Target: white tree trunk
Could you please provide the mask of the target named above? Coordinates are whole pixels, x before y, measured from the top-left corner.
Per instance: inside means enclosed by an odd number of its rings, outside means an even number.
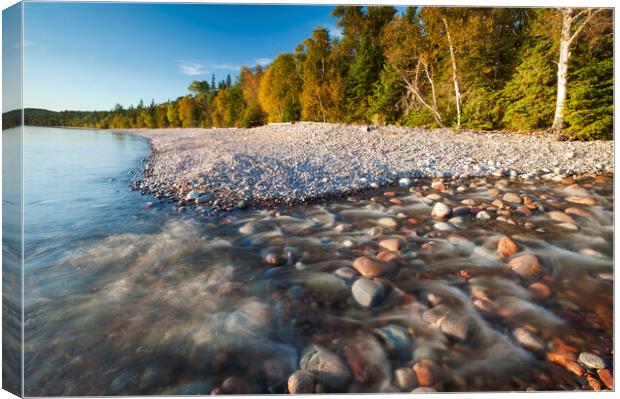
[[[448,24],[446,18],[443,18],[443,22],[445,27],[449,46],[451,60],[453,73],[453,81],[455,93],[455,97],[457,116],[457,123],[456,128],[459,129],[461,121],[461,95],[459,86],[458,81],[458,76],[454,50],[449,30]]]
[[[557,89],[556,106],[554,120],[552,127],[552,130],[558,132],[562,130],[564,125],[564,108],[567,95],[567,85],[568,63],[570,55],[571,31],[573,9],[562,9],[562,24],[560,42],[560,50],[557,75]]]

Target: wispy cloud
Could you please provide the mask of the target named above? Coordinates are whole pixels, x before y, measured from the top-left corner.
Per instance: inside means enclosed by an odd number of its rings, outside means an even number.
[[[254,62],[259,65],[264,66],[266,66],[270,64],[273,60],[271,58],[267,58],[265,57],[263,58],[258,58],[254,59]]]
[[[240,67],[237,65],[235,65],[227,63],[222,63],[224,64],[219,64],[213,65],[214,70],[215,69],[219,69],[236,71],[240,70]]]
[[[193,76],[201,75],[206,74],[206,71],[204,65],[198,63],[180,60],[177,60],[177,65],[179,69],[179,73],[186,75]]]

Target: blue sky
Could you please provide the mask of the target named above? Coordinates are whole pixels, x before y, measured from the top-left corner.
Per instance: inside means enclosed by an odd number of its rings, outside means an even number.
[[[293,50],[295,46],[309,36],[316,26],[323,26],[338,34],[330,6],[206,5],[194,4],[26,3],[24,22],[24,106],[60,110],[109,110],[118,102],[125,106],[136,103],[140,100],[161,102],[183,95],[192,79],[210,80],[213,72],[218,80],[237,74],[239,66],[267,63],[281,52]]]

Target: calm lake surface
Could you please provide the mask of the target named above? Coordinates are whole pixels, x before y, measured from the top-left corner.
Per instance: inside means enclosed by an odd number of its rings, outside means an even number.
[[[244,210],[210,218],[200,217],[190,211],[179,214],[171,203],[160,203],[129,189],[130,182],[148,152],[148,143],[140,137],[100,131],[27,127],[24,136],[26,300],[26,392],[27,396],[246,393],[286,393],[289,376],[300,368],[312,372],[314,392],[405,392],[423,386],[445,391],[589,389],[588,376],[598,377],[599,372],[577,360],[581,352],[593,353],[613,372],[612,336],[613,276],[613,190],[611,177],[588,177],[577,183],[596,203],[588,205],[567,202],[569,183],[508,181],[498,184],[499,179],[471,179],[465,182],[447,182],[449,193],[440,193],[451,205],[469,199],[483,207],[496,199],[487,191],[494,186],[533,198],[532,215],[512,214],[513,223],[467,215],[445,228],[431,219],[428,181],[411,188],[394,188],[324,203],[274,210]],[[397,238],[399,249],[388,254],[392,268],[355,296],[353,285],[362,277],[350,267],[356,258],[384,252],[378,243],[385,238]],[[499,238],[510,235],[521,253],[535,253],[544,272],[536,278],[523,277],[508,269],[496,252]],[[582,209],[580,217],[571,213],[576,230],[546,216],[550,210],[561,212],[570,207]],[[359,303],[372,294],[371,306]],[[463,183],[466,191],[453,190]]]

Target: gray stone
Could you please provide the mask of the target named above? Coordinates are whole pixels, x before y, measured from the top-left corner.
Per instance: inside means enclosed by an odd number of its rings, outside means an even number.
[[[392,354],[401,355],[404,357],[410,356],[412,351],[412,340],[409,333],[404,327],[397,325],[388,325],[388,326],[376,329],[375,332],[382,342],[383,342],[388,353]]]
[[[365,307],[370,307],[378,305],[382,301],[385,294],[385,290],[383,286],[380,282],[373,280],[362,278],[360,278],[353,283],[352,290],[352,294],[357,303]]]
[[[309,372],[313,374],[317,382],[323,385],[337,389],[341,389],[345,387],[351,379],[351,373],[343,360],[333,352],[327,348],[321,345],[313,344],[306,348],[303,353],[300,362],[300,369]]]
[[[605,368],[605,364],[602,358],[592,353],[586,352],[582,352],[579,356],[578,360],[588,368],[597,369],[601,369]]]

